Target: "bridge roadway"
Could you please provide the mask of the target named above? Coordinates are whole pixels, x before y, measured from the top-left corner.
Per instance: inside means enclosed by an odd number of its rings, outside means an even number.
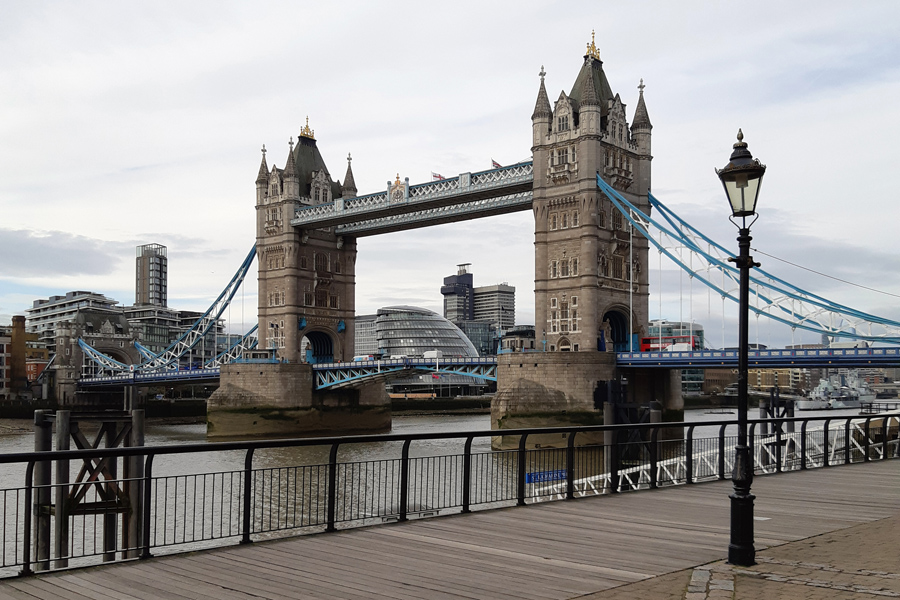
[[[469,376],[496,381],[496,357],[465,358],[448,357],[439,359],[405,358],[317,364],[313,366],[317,389],[351,387],[410,374],[417,370]],[[747,362],[751,368],[817,368],[895,367],[900,366],[900,348],[887,347],[883,348],[837,349],[775,349],[751,351]],[[738,350],[704,350],[691,352],[652,352],[616,353],[616,364],[620,367],[694,369],[717,368],[737,368]],[[134,372],[126,374],[82,379],[77,384],[81,387],[135,385],[163,385],[171,383],[207,382],[219,380],[219,368],[190,370],[169,370],[153,373]]]
[[[497,599],[648,598],[733,598],[731,591],[687,596],[687,583],[731,570],[720,562],[727,556],[730,480],[455,515],[294,538],[0,581],[0,599],[61,599],[114,598],[118,600],[294,598],[359,600],[378,598],[435,600],[469,598]],[[851,598],[900,597],[900,569],[894,528],[900,521],[900,459],[755,477],[757,565],[734,574],[735,599],[764,598]],[[861,556],[870,556],[875,564],[858,564]],[[783,593],[767,595],[768,586],[778,587]],[[798,541],[839,531],[807,542]],[[849,563],[853,570],[840,570]]]

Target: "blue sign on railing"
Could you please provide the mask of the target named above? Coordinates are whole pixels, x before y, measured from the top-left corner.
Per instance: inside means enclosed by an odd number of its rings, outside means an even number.
[[[565,480],[567,473],[565,469],[556,470],[526,473],[526,483],[541,483],[555,481]]]

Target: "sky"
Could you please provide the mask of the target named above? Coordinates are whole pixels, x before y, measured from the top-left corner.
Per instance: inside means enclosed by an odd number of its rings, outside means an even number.
[[[169,248],[169,307],[204,311],[223,289],[254,242],[255,182],[263,143],[270,165],[284,166],[290,137],[295,139],[307,118],[333,178],[343,178],[349,152],[359,195],[381,190],[398,174],[414,183],[430,181],[432,172],[452,176],[530,158],[531,120],[543,66],[550,100],[571,89],[593,30],[611,87],[633,117],[641,78],[653,131],[653,195],[715,240],[736,250],[736,234],[714,168],[726,165],[739,126],[752,153],[768,166],[752,231],[755,257],[766,269],[815,293],[884,317],[900,319],[900,257],[893,246],[898,230],[895,145],[900,136],[900,4],[894,2],[760,1],[752,6],[722,2],[459,2],[439,5],[419,2],[0,2],[0,325],[31,307],[33,300],[73,290],[92,290],[130,306],[134,301],[135,245],[160,242]],[[476,286],[505,282],[517,288],[517,323],[534,323],[533,217],[528,212],[358,239],[356,306],[360,315],[394,304],[411,304],[441,312],[440,284],[461,263],[471,263]],[[651,273],[650,317],[702,322],[714,343],[734,344],[734,310],[692,285],[669,264]],[[255,272],[229,313],[231,329],[243,332],[256,318]],[[763,343],[815,342],[782,329],[763,331]]]

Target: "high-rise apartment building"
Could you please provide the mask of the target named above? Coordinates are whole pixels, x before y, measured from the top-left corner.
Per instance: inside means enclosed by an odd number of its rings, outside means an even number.
[[[157,244],[147,244],[136,247],[136,288],[135,305],[146,305],[167,306],[167,247]]]

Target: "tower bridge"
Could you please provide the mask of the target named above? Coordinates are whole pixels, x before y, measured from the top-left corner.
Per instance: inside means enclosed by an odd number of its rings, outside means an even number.
[[[258,339],[272,357],[266,361],[219,361],[210,368],[221,368],[221,385],[209,402],[209,435],[288,435],[315,431],[384,430],[390,427],[390,411],[382,380],[422,365],[354,365],[356,238],[530,209],[534,219],[535,327],[544,333],[545,351],[500,356],[475,374],[497,379],[493,426],[524,427],[557,424],[603,422],[602,393],[618,377],[617,368],[642,369],[640,378],[630,377],[630,400],[659,399],[671,418],[681,417],[679,368],[729,362],[729,356],[666,356],[627,352],[633,339],[644,336],[649,322],[649,256],[651,246],[725,298],[736,300],[736,270],[725,260],[730,253],[681,220],[651,195],[651,126],[641,79],[633,112],[609,83],[596,45],[590,43],[570,91],[561,91],[552,106],[542,67],[532,119],[532,161],[415,185],[397,175],[382,191],[358,196],[349,156],[343,181],[332,178],[308,122],[290,143],[282,167],[269,166],[265,145],[256,179],[256,242],[248,260],[191,334],[163,354],[145,359],[135,371],[155,371],[163,378],[172,356],[191,346],[231,300],[253,257],[258,258]],[[811,332],[900,343],[900,323],[857,311],[812,294],[761,271],[755,271],[756,314]],[[810,363],[819,360],[885,364],[897,359],[887,354],[864,356],[772,356],[770,364]],[[696,268],[649,232],[651,226],[702,262]],[[112,371],[130,367],[89,352],[91,360]],[[715,283],[710,273],[719,272],[722,282]]]

